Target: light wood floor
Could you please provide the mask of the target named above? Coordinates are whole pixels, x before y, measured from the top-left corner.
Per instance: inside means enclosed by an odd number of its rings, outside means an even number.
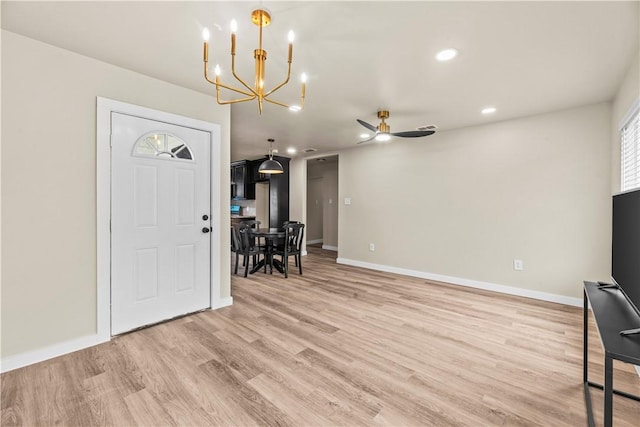
[[[334,264],[334,253],[310,247],[310,255],[303,259],[304,275],[258,274],[232,278],[234,305],[217,311],[207,311],[116,338],[108,343],[1,375],[1,425],[33,425],[270,425],[325,426],[333,425],[512,426],[586,426],[582,383],[582,316],[581,309]],[[614,397],[615,426],[640,426],[640,403]],[[640,395],[640,380],[629,365],[616,364],[614,384],[619,388]],[[602,362],[599,342],[592,326],[591,369],[593,379],[601,381]],[[593,390],[594,406],[601,426],[601,392]]]

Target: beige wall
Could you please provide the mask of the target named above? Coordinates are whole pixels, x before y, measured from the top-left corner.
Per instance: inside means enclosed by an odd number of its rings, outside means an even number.
[[[292,158],[289,165],[290,181],[290,190],[289,188],[290,199],[289,218],[293,220],[299,220],[306,223],[307,213],[306,205],[307,195],[307,182],[306,178],[307,174],[307,161],[302,158]],[[306,250],[306,235],[303,243],[303,250]]]
[[[636,101],[640,98],[640,52],[632,61],[621,85],[612,103],[611,128],[611,167],[612,171],[611,178],[611,190],[612,194],[620,193],[621,185],[621,180],[620,135],[619,126],[621,121],[632,105]]]
[[[222,132],[222,165],[229,164],[229,108],[216,106],[214,98],[11,33],[2,31],[2,304],[1,308],[2,358],[96,333],[96,95],[220,124]],[[222,298],[230,296],[229,235],[222,232],[220,253],[222,257],[219,278]],[[228,230],[229,173],[224,167],[220,179],[222,229]]]
[[[611,165],[610,132],[611,110],[609,102],[574,109],[445,132],[423,139],[396,140],[387,144],[366,146],[341,152],[339,166],[339,198],[351,197],[351,205],[340,204],[339,223],[339,258],[346,259],[578,298],[584,279],[607,279],[610,271],[610,187]],[[514,258],[524,260],[524,271],[513,271]],[[369,243],[375,243],[375,252],[369,252]]]

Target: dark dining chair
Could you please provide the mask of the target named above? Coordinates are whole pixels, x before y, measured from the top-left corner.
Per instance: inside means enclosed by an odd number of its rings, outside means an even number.
[[[255,239],[251,236],[250,231],[252,227],[247,224],[241,223],[233,227],[233,246],[235,246],[236,260],[234,274],[238,274],[239,256],[243,255],[243,265],[245,268],[244,277],[247,277],[250,260],[253,260],[254,267],[259,262],[260,254],[264,254],[264,249],[257,245],[255,245]]]
[[[240,223],[242,224],[246,224],[251,228],[256,230],[260,228],[261,221],[257,220],[244,220]],[[264,245],[261,245],[259,241],[256,245],[256,238],[252,236],[251,235],[250,241],[251,239],[251,245],[254,246],[258,246],[264,249]]]
[[[249,227],[257,229],[260,227],[261,221],[257,220],[245,220],[241,221],[241,224],[245,224],[251,226]]]
[[[302,224],[300,223],[302,222],[293,220],[291,221],[288,220],[283,222],[282,230],[286,230],[287,225],[292,224]],[[284,237],[280,237],[275,240],[276,247],[277,246],[278,246],[282,247],[284,243]],[[297,258],[296,261],[296,266],[298,266],[297,262]]]
[[[283,245],[279,245],[273,250],[274,255],[278,255],[282,256],[282,261],[284,268],[285,278],[288,278],[288,260],[290,256],[294,256],[295,262],[299,269],[299,274],[302,275],[302,262],[301,264],[302,245],[304,234],[304,229],[305,225],[301,223],[292,223],[290,222],[284,226],[285,236]]]

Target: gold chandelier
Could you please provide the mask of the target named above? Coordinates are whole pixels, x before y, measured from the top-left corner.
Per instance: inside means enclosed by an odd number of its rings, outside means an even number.
[[[263,100],[295,111],[303,110],[304,106],[306,83],[306,75],[302,73],[301,105],[288,105],[268,97],[289,82],[291,71],[292,55],[294,34],[291,30],[288,35],[289,40],[288,59],[288,69],[286,79],[274,88],[265,92],[264,88],[265,68],[265,62],[267,58],[267,52],[262,49],[262,28],[270,24],[271,20],[270,14],[266,10],[259,9],[252,12],[252,22],[259,27],[259,48],[254,50],[255,66],[255,77],[253,88],[235,73],[235,53],[237,24],[235,20],[231,20],[231,68],[233,76],[247,89],[241,89],[229,86],[220,82],[220,68],[217,64],[215,68],[215,81],[209,77],[208,64],[208,43],[210,35],[207,28],[203,29],[204,49],[204,75],[206,80],[216,86],[217,102],[222,105],[250,101],[257,99],[260,115],[263,108]],[[224,101],[220,97],[220,88],[227,89],[245,96],[246,97]]]

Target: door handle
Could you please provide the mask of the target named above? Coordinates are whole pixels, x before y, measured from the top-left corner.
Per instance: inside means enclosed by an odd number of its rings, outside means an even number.
[[[203,229],[202,227],[202,232],[205,233],[209,233],[211,231],[209,227],[204,227]]]

